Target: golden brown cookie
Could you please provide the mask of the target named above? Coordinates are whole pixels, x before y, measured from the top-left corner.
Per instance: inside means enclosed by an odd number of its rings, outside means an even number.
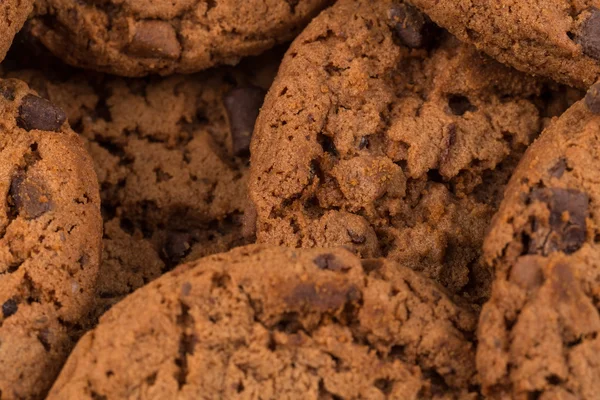
[[[4,200],[0,204],[0,303],[2,311],[0,315],[0,392],[3,399],[31,399],[42,398],[50,387],[73,345],[73,336],[92,305],[100,259],[102,227],[98,186],[91,159],[84,149],[83,142],[67,125],[65,112],[50,102],[39,97],[22,82],[10,79],[0,81],[0,192]]]
[[[89,152],[93,157],[101,188],[104,223],[104,253],[98,285],[98,314],[128,294],[176,266],[183,260],[193,260],[254,241],[252,235],[246,237],[243,231],[243,214],[247,201],[248,146],[255,120],[269,84],[272,80],[280,59],[281,50],[253,59],[247,59],[240,66],[186,76],[181,75],[165,78],[127,79],[92,73],[85,73],[64,67],[42,71],[15,65],[16,70],[5,73],[26,80],[43,95],[65,109],[74,128],[86,141]]]
[[[41,0],[36,3],[36,8],[29,27],[30,32],[44,43],[52,52],[68,63],[77,66],[124,76],[141,76],[152,74],[192,73],[220,64],[236,64],[243,56],[256,55],[278,44],[292,39],[308,21],[330,2],[329,0],[179,0],[167,1],[145,0],[111,0],[99,2],[64,0]]]
[[[338,249],[291,249],[249,246],[182,266],[132,294],[105,314],[97,328],[85,335],[72,354],[48,398],[106,399],[193,398],[334,399],[366,398],[371,399],[476,398],[469,388],[474,381],[473,345],[469,340],[477,318],[465,305],[453,302],[441,287],[416,272],[384,260],[360,260],[349,251]]]
[[[600,154],[600,87],[595,85],[584,100],[575,104],[548,128],[526,153],[507,187],[505,198],[485,240],[485,258],[496,271],[491,300],[482,309],[478,334],[479,343],[477,364],[484,393],[490,398],[595,399],[600,391],[600,365],[597,358],[600,353],[600,250],[598,243],[600,236],[600,184],[598,177]]]
[[[490,0],[468,1],[444,0],[409,0],[412,4],[418,7],[440,25],[446,28],[460,39],[475,46],[500,61],[530,74],[541,75],[572,86],[587,88],[600,77],[600,0]],[[405,20],[408,25],[414,24],[408,13]]]
[[[485,230],[501,197],[503,187],[524,150],[542,129],[547,109],[543,83],[494,61],[442,31],[415,9],[397,1],[341,0],[314,20],[289,49],[257,121],[252,146],[250,193],[257,215],[256,229],[258,242],[297,247],[344,245],[364,257],[385,256],[433,277],[455,293],[469,292],[470,298],[483,298],[488,295],[486,283],[489,276],[478,261]],[[421,23],[417,28],[407,26],[400,15],[410,9]],[[557,101],[551,112],[561,112],[565,105]]]

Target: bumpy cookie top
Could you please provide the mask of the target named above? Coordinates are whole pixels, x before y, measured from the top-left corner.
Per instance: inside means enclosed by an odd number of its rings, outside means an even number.
[[[452,302],[441,287],[415,272],[382,260],[361,261],[346,250],[300,250],[251,246],[182,266],[131,295],[104,315],[98,327],[82,338],[53,388],[49,398],[197,398],[312,398],[334,399],[367,398],[371,399],[400,398],[410,399],[467,395],[469,383],[473,383],[473,345],[467,340],[475,326],[476,317],[466,307]]]
[[[83,74],[72,70],[61,73],[20,68],[7,74],[26,80],[43,95],[65,109],[73,126],[86,140],[100,181],[104,221],[104,256],[98,286],[99,312],[125,295],[176,266],[183,260],[194,260],[210,254],[226,251],[236,246],[249,243],[254,237],[244,237],[242,220],[247,201],[248,148],[251,133],[267,87],[272,81],[282,52],[278,50],[254,59],[247,59],[238,67],[186,76],[145,79],[124,79],[95,74]]]
[[[0,36],[0,61],[3,60],[10,46],[15,35],[22,27],[33,8],[34,0],[5,0],[0,3],[0,32],[3,32]]]
[[[600,76],[600,0],[485,0],[475,1],[437,0],[409,0],[413,4],[419,7],[435,21],[465,42],[472,43],[493,57],[522,71],[547,76],[565,84],[586,88],[595,82]]]
[[[51,50],[69,64],[125,76],[141,76],[153,73],[165,75],[176,72],[187,73],[198,71],[219,64],[235,64],[244,56],[255,55],[277,44],[291,39],[317,12],[328,4],[329,0],[177,0],[168,2],[152,0],[114,0],[102,1],[42,0],[36,3],[35,17],[30,22],[31,32]]]
[[[414,8],[397,1],[342,0],[316,18],[290,47],[257,121],[252,146],[250,194],[257,211],[257,239],[261,242],[299,247],[345,245],[365,257],[387,256],[420,270],[457,292],[464,290],[473,275],[485,230],[509,174],[524,149],[541,130],[542,120],[539,108],[542,83],[496,62],[441,31]]]
[[[600,275],[600,185],[598,178],[600,158],[600,86],[594,85],[585,100],[576,104],[550,126],[528,150],[507,187],[505,198],[485,241],[485,257],[497,272],[491,299],[481,313],[479,332],[478,367],[484,391],[492,398],[535,398],[595,399],[600,391],[600,366],[597,361],[600,348],[600,293],[599,289]]]
[[[46,392],[60,369],[72,344],[69,335],[72,329],[89,310],[95,291],[95,285],[100,260],[102,227],[98,186],[91,159],[84,149],[82,141],[69,129],[64,111],[46,100],[39,97],[22,82],[15,80],[0,80],[0,194],[4,200],[0,204],[0,337],[0,392],[8,398],[38,398]]]

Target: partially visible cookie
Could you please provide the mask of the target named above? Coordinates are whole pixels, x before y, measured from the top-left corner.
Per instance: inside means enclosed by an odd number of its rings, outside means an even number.
[[[33,8],[34,0],[5,0],[0,3],[0,61],[2,61],[12,43],[14,37],[22,27]]]
[[[593,84],[600,76],[600,0],[581,0],[577,1],[557,0],[528,1],[518,0],[485,0],[475,1],[435,0],[409,0],[412,4],[418,7],[439,24],[467,43],[471,43],[491,56],[522,71],[551,78],[559,82],[577,87],[586,88]],[[405,18],[410,18],[408,12]]]
[[[583,102],[578,102],[548,128],[526,153],[506,190],[505,198],[485,240],[485,257],[496,273],[491,299],[482,309],[478,331],[479,344],[477,364],[484,393],[490,398],[595,399],[600,391],[600,365],[597,358],[600,353],[600,213],[600,102],[599,85],[594,85]]]
[[[67,0],[41,0],[36,3],[34,15],[29,24],[29,31],[43,42],[52,52],[71,65],[124,76],[144,76],[150,74],[192,73],[220,64],[236,64],[242,57],[261,53],[277,44],[291,40],[314,15],[331,2],[327,0],[201,0],[180,0],[165,2],[150,0],[114,0],[90,2]]]
[[[468,307],[450,300],[444,289],[416,272],[384,260],[360,260],[348,251],[339,249],[292,249],[250,246],[184,265],[134,293],[106,313],[97,327],[82,338],[52,389],[49,399],[75,398],[79,399],[220,398],[307,399],[396,398],[411,399],[434,398],[476,398],[470,385],[474,383],[473,345],[469,340],[477,319]]]
[[[7,74],[26,80],[44,96],[64,107],[74,128],[85,138],[100,181],[104,221],[104,255],[98,286],[98,314],[122,297],[171,269],[184,260],[192,260],[254,241],[243,232],[243,213],[247,203],[247,179],[249,144],[256,117],[280,59],[279,51],[261,56],[259,60],[248,59],[236,68],[226,68],[189,76],[175,76],[167,78],[123,79],[100,74],[85,74],[72,71],[63,75],[47,71],[18,69]]]
[[[17,80],[0,80],[0,193],[3,199],[0,204],[0,392],[3,399],[32,399],[43,398],[60,370],[73,344],[72,335],[90,310],[94,297],[101,250],[102,226],[98,185],[91,158],[84,149],[83,142],[68,126],[65,112],[29,89],[26,84]]]
[[[344,245],[364,257],[385,256],[425,273],[456,293],[468,293],[471,298],[486,298],[489,274],[478,262],[484,233],[502,195],[503,188],[524,150],[543,128],[546,109],[545,86],[542,82],[498,63],[442,31],[417,10],[397,1],[341,0],[316,18],[290,47],[257,121],[252,146],[250,193],[257,215],[256,229],[258,242],[297,247]],[[414,24],[408,24],[400,15],[410,9]],[[557,102],[551,107],[555,113],[564,110],[563,102]]]

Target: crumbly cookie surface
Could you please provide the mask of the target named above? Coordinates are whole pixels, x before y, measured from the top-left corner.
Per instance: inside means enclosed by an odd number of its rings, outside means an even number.
[[[467,43],[471,43],[500,61],[521,70],[532,74],[546,76],[568,85],[585,88],[596,82],[600,75],[600,0],[579,0],[575,1],[559,0],[486,0],[480,1],[432,0],[411,0],[411,3],[420,8],[439,24]]]
[[[599,159],[600,107],[600,86],[594,85],[584,100],[575,104],[548,128],[526,153],[510,182],[503,202],[485,241],[485,258],[497,271],[491,299],[482,309],[478,331],[478,369],[484,392],[491,398],[535,398],[594,399],[600,389],[600,370],[597,355],[600,350],[600,295],[598,283],[600,279],[599,217],[598,206],[600,195],[597,176]]]
[[[292,249],[249,246],[182,266],[134,293],[105,314],[97,328],[83,337],[53,388],[49,398],[253,398],[277,399],[424,398],[476,398],[468,389],[474,381],[473,345],[469,340],[477,318],[465,305],[452,302],[444,289],[418,273],[382,260],[360,260],[348,251],[340,249]]]
[[[92,306],[101,252],[102,227],[98,185],[91,158],[84,149],[83,142],[67,125],[65,112],[55,105],[39,97],[22,82],[14,79],[2,79],[0,84],[0,194],[4,200],[0,203],[0,380],[2,399],[31,399],[42,398],[50,387],[73,345],[73,336]]]
[[[44,96],[64,108],[74,129],[84,138],[95,165],[101,189],[104,224],[104,254],[98,285],[98,315],[128,294],[182,262],[225,251],[253,240],[252,235],[244,233],[243,220],[247,202],[248,147],[256,117],[281,56],[281,50],[254,59],[247,59],[238,67],[186,76],[180,75],[167,78],[125,79],[99,74],[83,74],[73,70],[63,73],[19,68],[5,73],[26,80]]]
[[[345,245],[364,257],[385,256],[422,271],[456,293],[472,292],[473,299],[487,296],[488,273],[479,261],[483,236],[510,174],[524,150],[543,128],[546,107],[543,103],[544,84],[492,60],[440,30],[414,7],[397,1],[377,1],[341,0],[316,18],[296,40],[285,57],[276,80],[267,97],[256,125],[252,146],[250,193],[257,215],[256,229],[258,242],[297,247]],[[553,112],[561,112],[564,106],[558,105]]]
[[[29,30],[59,57],[69,64],[124,76],[144,76],[150,74],[165,75],[196,72],[220,64],[236,64],[243,56],[256,55],[278,44],[292,39],[312,17],[328,4],[329,0],[180,0],[167,2],[151,0],[113,0],[98,2],[63,0],[43,0],[36,3],[35,15],[29,25]]]

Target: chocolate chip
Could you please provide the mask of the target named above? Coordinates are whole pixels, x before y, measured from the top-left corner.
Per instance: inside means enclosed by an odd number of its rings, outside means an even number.
[[[581,44],[584,54],[597,60],[600,60],[600,11],[596,8],[589,8],[590,16],[583,24],[580,32],[578,36],[577,41]]]
[[[192,287],[191,283],[189,282],[184,282],[181,287],[181,292],[183,296],[187,296],[191,293]]]
[[[22,100],[19,110],[19,114],[17,118],[17,125],[22,128],[28,131],[33,130],[59,131],[67,118],[64,111],[47,100],[30,94],[27,94]]]
[[[265,93],[263,89],[253,86],[247,87],[237,88],[230,91],[224,96],[223,100],[226,110],[230,127],[232,142],[232,151],[235,156],[248,156],[254,126],[264,99]]]
[[[429,47],[432,43],[439,29],[434,23],[430,21],[428,17],[423,14],[416,8],[407,4],[399,4],[393,6],[389,14],[393,25],[395,36],[400,43],[410,48],[420,48]]]
[[[353,244],[363,244],[365,243],[367,239],[365,235],[363,234],[358,233],[350,229],[347,230],[347,231]]]
[[[468,98],[462,95],[450,95],[448,99],[448,104],[451,112],[455,115],[460,116],[464,115],[468,111],[473,112],[478,110],[475,106],[474,107]]]
[[[135,33],[127,48],[127,53],[134,56],[144,58],[155,58],[178,59],[181,53],[181,47],[176,34],[175,30],[171,24],[163,21],[151,20],[139,22],[135,28]]]
[[[14,101],[15,97],[15,91],[14,87],[11,86],[7,86],[4,82],[0,88],[0,95],[5,98],[5,99],[10,101]]]
[[[50,339],[51,335],[50,330],[46,328],[44,328],[38,333],[37,338],[42,345],[45,350],[45,351],[49,352],[51,349]]]
[[[191,233],[183,232],[169,232],[167,238],[166,243],[164,247],[164,252],[169,262],[174,265],[178,264],[185,256],[189,253],[193,239],[193,235]]]
[[[381,259],[364,259],[360,262],[363,268],[366,273],[370,273],[374,271],[382,268],[385,264]]]
[[[596,115],[600,115],[600,82],[590,87],[585,97],[585,103],[589,111]]]
[[[589,198],[587,194],[576,190],[555,188],[537,189],[532,192],[530,199],[546,203],[550,213],[548,222],[535,220],[533,224],[533,237],[529,244],[529,253],[547,255],[552,252],[559,251],[570,254],[578,250],[586,240],[586,218],[588,214]]]
[[[551,176],[557,178],[561,178],[563,175],[567,167],[566,159],[560,158],[557,163],[552,167],[548,171]]]
[[[28,176],[25,172],[20,171],[15,174],[12,180],[9,192],[9,204],[15,207],[18,215],[26,219],[35,219],[52,209],[51,198],[44,184],[34,177]]]
[[[15,314],[18,310],[18,306],[17,302],[13,299],[8,299],[2,306],[2,311],[4,318],[7,318]]]
[[[349,269],[349,267],[345,265],[337,259],[334,254],[323,254],[316,257],[312,262],[318,267],[323,270],[340,271]]]
[[[308,283],[300,283],[291,290],[288,295],[283,300],[289,305],[296,308],[306,308],[320,312],[330,311],[341,308],[347,301],[355,301],[356,298],[360,298],[360,290],[353,286],[346,287],[332,282],[327,282],[322,284]]]

